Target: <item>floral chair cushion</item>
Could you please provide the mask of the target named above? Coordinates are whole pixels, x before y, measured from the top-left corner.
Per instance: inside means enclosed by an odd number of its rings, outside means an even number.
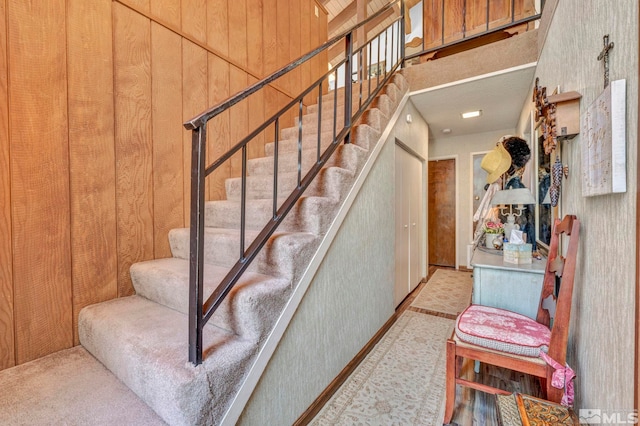
[[[471,305],[457,317],[455,330],[456,336],[462,341],[494,350],[531,357],[539,357],[540,350],[547,352],[551,334],[550,329],[523,315],[502,309],[479,305]]]

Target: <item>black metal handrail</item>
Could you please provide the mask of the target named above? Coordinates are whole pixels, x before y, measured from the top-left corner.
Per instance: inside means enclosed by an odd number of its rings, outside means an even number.
[[[329,159],[340,143],[349,143],[352,128],[391,76],[404,63],[404,0],[396,0],[390,2],[372,16],[299,58],[226,100],[184,123],[185,128],[192,131],[192,145],[190,237],[189,354],[189,361],[197,365],[202,362],[203,350],[203,328],[218,307],[306,189]],[[345,44],[345,58],[332,70],[328,71],[295,98],[211,164],[206,166],[207,122],[342,40]],[[240,206],[240,251],[238,260],[205,302],[203,293],[204,250],[205,178],[239,152],[242,157]],[[251,243],[249,247],[245,247],[246,228],[247,178],[248,143],[267,129],[274,125],[274,176],[272,217]],[[297,105],[298,112],[298,157],[296,187],[282,204],[278,207],[278,151],[280,120],[285,113]],[[328,147],[322,152],[322,99],[325,82],[332,74],[337,86],[339,71],[344,66],[344,123],[339,133],[337,126],[337,106],[338,90],[334,90],[332,140]],[[316,161],[306,175],[302,176],[303,100],[317,89],[318,92],[318,132]],[[400,8],[400,15],[380,33],[354,48],[353,35],[356,30],[398,4]],[[372,47],[375,40],[378,47],[377,57],[379,65],[384,52],[384,77],[378,73],[375,83],[368,77],[368,96],[363,97],[364,73],[364,63],[366,58],[368,76],[372,65]],[[357,111],[353,112],[353,63],[357,63],[356,77],[360,88]]]

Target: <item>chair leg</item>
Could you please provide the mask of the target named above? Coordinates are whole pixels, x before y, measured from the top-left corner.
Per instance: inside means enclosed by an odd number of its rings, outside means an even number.
[[[444,423],[446,424],[450,423],[453,415],[453,411],[455,404],[456,374],[456,344],[452,339],[447,340],[446,355],[446,379],[445,402],[445,408]]]
[[[546,399],[549,401],[559,404],[561,401],[564,393],[564,389],[558,389],[552,386],[551,384],[552,380],[549,377],[546,381]]]

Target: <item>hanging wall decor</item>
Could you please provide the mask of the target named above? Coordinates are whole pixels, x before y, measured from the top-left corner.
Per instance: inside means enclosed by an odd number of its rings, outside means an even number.
[[[589,107],[584,115],[582,122],[582,132],[585,139],[582,143],[582,196],[594,196],[606,194],[626,192],[626,125],[625,121],[626,107],[626,80],[617,80],[610,83],[602,93]]]
[[[603,40],[604,47],[596,59],[603,62],[604,78],[604,90],[587,109],[582,124],[585,140],[582,145],[582,190],[583,196],[593,196],[614,193],[626,192],[626,83],[625,79],[609,82],[609,55],[615,44],[609,41],[609,35],[604,35]]]
[[[557,144],[556,131],[556,104],[549,102],[546,91],[546,87],[539,87],[539,78],[536,78],[533,94],[533,100],[535,104],[535,118],[536,122],[540,122],[541,133],[543,138],[543,143],[545,154],[550,154],[555,148]]]

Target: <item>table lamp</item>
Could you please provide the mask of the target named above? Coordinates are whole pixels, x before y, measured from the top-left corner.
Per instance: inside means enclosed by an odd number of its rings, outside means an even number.
[[[511,232],[516,226],[515,222],[515,218],[521,216],[526,205],[537,203],[531,192],[526,188],[516,188],[514,189],[502,190],[495,192],[490,204],[499,206],[502,215],[507,216],[507,223],[504,225],[505,235],[506,239],[510,238]],[[509,213],[504,213],[508,205],[509,209]],[[517,212],[513,212],[515,208]]]

